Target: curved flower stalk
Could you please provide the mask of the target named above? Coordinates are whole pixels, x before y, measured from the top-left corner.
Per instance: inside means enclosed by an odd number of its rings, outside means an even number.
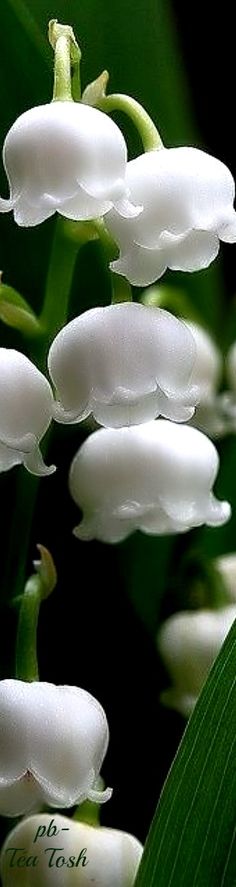
[[[53,397],[50,385],[44,376],[24,354],[15,350],[6,348],[0,348],[0,471],[5,471],[18,464],[22,464],[32,473],[38,475],[48,475],[55,471],[55,466],[47,467],[44,463],[39,447],[39,442],[49,427],[53,412]]]
[[[128,187],[125,183],[125,176],[127,153],[126,143],[121,132],[116,124],[102,112],[94,108],[70,101],[56,101],[49,104],[35,107],[25,112],[16,120],[6,137],[3,149],[3,161],[10,187],[10,199],[0,199],[0,211],[5,212],[13,209],[15,222],[22,226],[33,226],[42,222],[57,212],[69,219],[86,220],[102,216],[114,207],[119,214],[129,217],[140,213],[140,207],[135,207],[129,202]]]
[[[107,748],[109,736],[107,722],[104,710],[97,700],[85,690],[72,686],[58,686],[43,682],[28,682],[8,679],[0,682],[0,742],[1,750],[0,773],[0,814],[6,816],[16,816],[26,813],[44,804],[60,807],[69,807],[81,802],[88,798],[100,802],[108,800],[111,795],[111,789],[99,793],[93,788],[99,773]]]
[[[171,679],[172,687],[162,692],[162,700],[166,705],[179,711],[186,717],[190,715],[197,701],[198,697],[207,678],[211,667],[236,617],[236,604],[215,611],[209,610],[201,610],[193,612],[184,611],[171,616],[161,627],[157,636],[157,646]]]
[[[138,286],[145,286],[154,282],[161,277],[167,268],[191,272],[208,267],[215,258],[219,249],[219,241],[236,242],[236,216],[233,206],[235,191],[234,180],[229,170],[223,163],[199,149],[188,147],[161,149],[141,155],[127,164],[126,182],[130,192],[131,200],[143,206],[143,211],[139,218],[131,220],[121,221],[115,211],[110,212],[106,218],[107,227],[120,247],[120,258],[112,263],[112,269],[127,277],[130,282]]]
[[[3,887],[12,887],[12,877],[15,887],[42,887],[42,883],[46,887],[84,887],[93,883],[103,887],[133,887],[143,848],[139,841],[133,836],[120,830],[103,827],[96,827],[72,820],[64,816],[56,814],[53,818],[47,814],[39,814],[23,820],[9,834],[2,849],[1,858],[1,871]],[[31,865],[17,866],[17,861],[22,855],[22,847],[26,859],[31,859]],[[16,848],[14,859],[12,848]],[[38,861],[33,865],[35,857]]]
[[[115,427],[146,422],[160,414],[173,420],[180,421],[188,420],[193,414],[195,405],[199,397],[198,385],[191,386],[190,380],[195,358],[194,339],[183,323],[164,310],[146,307],[136,303],[123,303],[103,308],[99,307],[89,310],[66,325],[57,335],[49,350],[48,363],[49,371],[56,390],[57,401],[54,411],[54,418],[60,422],[78,422],[92,414],[97,422],[105,426]]]
[[[71,465],[69,481],[71,495],[83,512],[83,519],[74,532],[79,539],[90,540],[94,538],[106,542],[120,542],[138,528],[146,533],[155,535],[187,531],[192,527],[205,523],[211,527],[225,523],[230,518],[230,505],[226,502],[218,502],[211,490],[217,473],[219,460],[215,447],[201,432],[188,426],[158,420],[136,427],[116,429],[102,429],[94,433],[82,444]]]

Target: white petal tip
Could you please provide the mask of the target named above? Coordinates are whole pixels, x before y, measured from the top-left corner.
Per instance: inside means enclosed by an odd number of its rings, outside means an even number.
[[[42,455],[39,448],[35,448],[35,450],[28,454],[24,456],[23,463],[25,467],[30,473],[40,477],[41,476],[49,476],[55,473],[56,469],[55,465],[48,466],[44,463]]]
[[[118,214],[124,218],[136,218],[141,214],[143,210],[143,206],[141,205],[136,206],[130,202],[126,196],[125,198],[121,198],[114,203],[114,207]]]
[[[107,787],[104,791],[100,791],[92,790],[92,788],[88,794],[88,800],[89,800],[95,803],[101,804],[105,803],[111,799],[113,793],[113,789],[109,787]]]
[[[8,199],[0,198],[0,212],[4,212],[2,213],[8,212],[12,210],[14,206],[14,201],[10,198]]]

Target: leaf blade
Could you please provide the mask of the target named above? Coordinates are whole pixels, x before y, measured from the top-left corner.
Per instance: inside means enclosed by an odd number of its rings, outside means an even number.
[[[236,882],[236,851],[233,841],[236,807],[235,729],[236,693],[236,627],[235,623],[211,672],[185,733],[161,796],[146,844],[143,858],[134,887],[195,887],[232,887]]]

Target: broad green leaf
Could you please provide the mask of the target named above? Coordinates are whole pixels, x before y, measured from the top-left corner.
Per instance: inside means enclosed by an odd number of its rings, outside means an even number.
[[[135,887],[236,887],[236,846],[235,837],[236,813],[236,626],[235,622],[216,661],[190,721],[162,793],[146,844]]]

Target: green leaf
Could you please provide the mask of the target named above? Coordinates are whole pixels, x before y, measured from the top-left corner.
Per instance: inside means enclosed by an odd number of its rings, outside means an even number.
[[[145,847],[143,858],[134,887],[233,887],[236,883],[236,846],[234,842],[236,814],[236,770],[235,766],[236,752],[236,621],[215,663],[189,723],[161,796]]]

